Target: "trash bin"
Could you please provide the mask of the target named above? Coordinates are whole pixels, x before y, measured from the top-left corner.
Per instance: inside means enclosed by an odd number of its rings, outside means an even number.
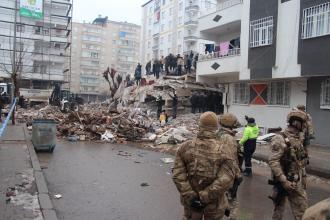
[[[37,119],[33,121],[32,126],[32,142],[36,151],[46,151],[53,152],[56,145],[56,140],[57,124],[54,120],[46,119]]]

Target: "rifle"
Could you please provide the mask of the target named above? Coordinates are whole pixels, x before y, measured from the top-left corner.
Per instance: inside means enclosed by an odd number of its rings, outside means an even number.
[[[275,205],[276,206],[280,205],[281,202],[283,198],[289,195],[289,193],[285,190],[280,181],[274,180],[268,180],[268,184],[274,186],[276,193],[270,196],[267,197],[272,200]],[[290,176],[289,178],[288,176],[288,181],[292,182],[295,181],[295,177],[294,176]]]
[[[242,177],[239,177],[235,179],[234,182],[233,187],[230,189],[229,190],[230,194],[232,198],[236,198],[237,197],[237,193],[239,185],[242,183],[243,179]]]

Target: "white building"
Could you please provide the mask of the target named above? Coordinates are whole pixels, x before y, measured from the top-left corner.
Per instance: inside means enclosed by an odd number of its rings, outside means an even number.
[[[223,89],[224,95],[223,103],[226,111],[236,114],[243,123],[245,114],[255,118],[259,125],[265,128],[285,127],[286,123],[286,117],[288,112],[299,104],[307,104],[307,110],[313,116],[316,133],[316,139],[314,143],[324,145],[330,145],[330,140],[328,133],[330,126],[329,116],[330,96],[330,65],[329,61],[330,51],[330,3],[326,1],[290,0],[217,0],[217,10],[199,18],[199,30],[201,38],[215,42],[210,51],[216,50],[207,55],[201,55],[197,67],[197,75],[198,81],[217,85]]]
[[[87,101],[93,101],[97,99],[104,99],[109,93],[109,87],[108,82],[103,78],[103,73],[108,67],[113,68],[119,73],[120,73],[124,81],[127,74],[133,76],[135,68],[138,62],[140,49],[140,26],[131,23],[111,21],[106,17],[98,17],[91,23],[73,23],[73,35],[72,58],[72,78],[71,86],[73,91],[81,95]]]
[[[171,53],[175,55],[178,54],[182,54],[192,51],[198,51],[202,49],[207,41],[199,39],[198,24],[198,17],[204,12],[213,7],[209,0],[204,1],[200,0],[150,0],[142,6],[142,16],[143,14],[142,22],[141,45],[141,62],[143,66],[152,59],[158,59],[162,56],[166,56]]]
[[[1,16],[0,21],[0,76],[4,82],[10,82],[10,78],[12,61],[12,56],[14,48],[14,32],[16,32],[16,61],[19,68],[19,84],[21,94],[29,98],[38,97],[43,96],[46,100],[49,96],[55,83],[65,84],[69,86],[71,70],[70,65],[72,2],[71,0],[37,0],[35,3],[40,13],[34,13],[30,14],[21,7],[20,2],[17,3],[17,12],[16,16],[17,20],[15,31],[15,0],[2,0],[0,3],[0,12]],[[21,5],[25,2],[21,0]]]

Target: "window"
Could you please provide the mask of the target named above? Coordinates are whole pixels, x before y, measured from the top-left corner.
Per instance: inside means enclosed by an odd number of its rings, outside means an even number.
[[[304,39],[321,36],[328,35],[330,34],[330,2],[323,4],[304,9],[303,11],[302,30],[302,39]]]
[[[182,31],[178,31],[178,36],[177,34],[179,40],[180,38],[181,40],[182,35]]]
[[[248,84],[246,83],[235,83],[233,89],[233,104],[249,104],[250,98],[250,89]]]
[[[25,26],[23,25],[17,25],[16,28],[17,32],[21,32],[21,33],[25,32]]]
[[[174,15],[173,14],[173,8],[174,7],[170,8],[170,16]]]
[[[323,81],[321,87],[321,109],[330,109],[330,79],[327,79]]]
[[[179,5],[179,11],[182,11],[183,9],[183,2],[180,2]]]
[[[286,81],[277,81],[273,82],[270,82],[268,85],[268,104],[270,105],[274,105],[289,106],[290,88],[290,82]]]
[[[91,52],[90,56],[92,57],[90,58],[99,58],[99,54],[95,52]]]
[[[172,40],[172,35],[170,33],[168,36],[168,42],[171,42]]]
[[[256,47],[270,45],[273,43],[273,17],[271,16],[272,17],[268,17],[252,21],[251,20],[250,27],[250,47]]]
[[[180,25],[182,25],[183,21],[183,19],[181,15],[178,19],[179,26]]]

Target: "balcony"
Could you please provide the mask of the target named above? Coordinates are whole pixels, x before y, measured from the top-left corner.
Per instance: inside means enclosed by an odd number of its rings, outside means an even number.
[[[197,4],[189,4],[185,9],[185,10],[187,13],[194,12],[198,12],[199,10],[199,5]]]
[[[199,37],[197,34],[188,34],[184,37],[184,41],[187,42],[194,42],[198,41]]]
[[[242,15],[241,10],[242,12],[242,6],[243,0],[228,0],[221,3],[217,4],[217,7],[213,10],[205,12],[207,13],[202,14],[200,18],[199,19],[199,28],[201,32],[213,32],[218,29],[218,33],[219,32],[223,31],[218,28],[224,26],[222,27],[229,28],[225,26],[228,26],[234,23],[240,23]]]
[[[184,25],[187,27],[197,27],[198,25],[198,20],[193,18],[188,18],[187,20],[186,18]]]
[[[197,70],[197,75],[200,76],[222,76],[234,73],[239,73],[240,69],[240,48],[237,48],[226,51],[220,52],[215,52],[211,54],[204,55],[200,55]]]

